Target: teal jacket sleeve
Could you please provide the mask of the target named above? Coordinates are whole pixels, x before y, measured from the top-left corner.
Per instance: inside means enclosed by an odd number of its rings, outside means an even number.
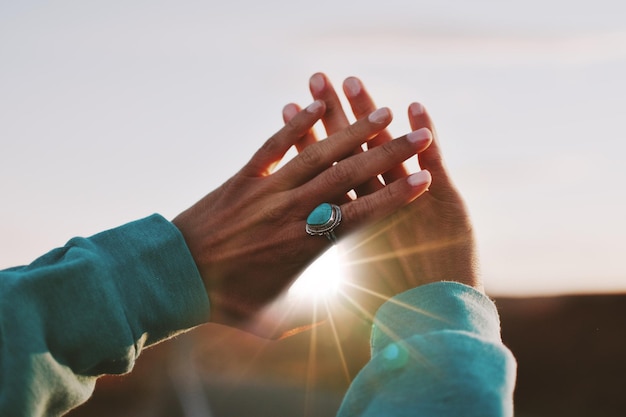
[[[516,375],[516,362],[512,354],[501,342],[499,319],[495,305],[483,294],[466,285],[450,282],[440,282],[419,287],[398,295],[387,302],[377,312],[371,338],[371,359],[351,384],[338,413],[338,417],[409,417],[444,417],[453,416],[476,417],[507,417],[513,415],[513,393]]]
[[[86,401],[93,391],[97,375],[128,373],[143,348],[207,321],[209,313],[209,303],[200,275],[177,227],[158,215],[153,216],[86,238],[74,238],[63,247],[51,251],[29,265],[0,271],[0,413],[3,417],[24,416],[58,416]]]

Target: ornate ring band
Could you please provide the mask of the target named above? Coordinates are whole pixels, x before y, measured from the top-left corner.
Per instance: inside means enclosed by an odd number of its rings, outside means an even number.
[[[334,204],[326,203],[322,203],[313,210],[308,216],[306,226],[306,232],[311,235],[325,235],[332,243],[337,244],[337,239],[334,230],[340,223],[342,219],[342,216],[340,207]]]

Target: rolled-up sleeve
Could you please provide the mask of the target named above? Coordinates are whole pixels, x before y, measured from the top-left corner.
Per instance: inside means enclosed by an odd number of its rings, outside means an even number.
[[[200,275],[179,231],[171,222],[157,214],[87,238],[74,238],[63,247],[52,250],[29,265],[0,271],[0,416],[59,416],[83,402],[91,395],[98,375],[129,372],[143,348],[207,321],[209,313],[209,302]]]
[[[513,415],[513,395],[516,373],[516,362],[512,354],[501,341],[499,317],[495,306],[489,298],[470,287],[454,282],[440,282],[412,289],[389,300],[377,312],[371,338],[371,359],[354,380],[347,393],[338,414],[341,417],[389,416],[434,417],[459,416],[504,417]]]

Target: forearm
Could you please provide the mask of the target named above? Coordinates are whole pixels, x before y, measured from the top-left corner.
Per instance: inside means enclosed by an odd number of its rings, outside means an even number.
[[[143,348],[208,320],[209,305],[202,281],[180,234],[176,228],[160,216],[156,215],[88,238],[74,238],[65,246],[50,252],[29,265],[0,272],[0,405],[0,415],[58,415],[86,400],[91,393],[97,376],[106,373],[123,373],[129,371]]]
[[[482,294],[461,284],[445,282],[419,287],[399,295],[381,307],[377,314],[372,336],[372,358],[356,378],[348,391],[338,415],[342,417],[386,416],[513,416],[512,399],[515,380],[516,366],[513,356],[500,340],[499,322],[495,306]]]

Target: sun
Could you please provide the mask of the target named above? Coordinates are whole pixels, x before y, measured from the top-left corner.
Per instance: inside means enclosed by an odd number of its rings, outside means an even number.
[[[320,298],[333,296],[338,292],[342,279],[340,259],[339,252],[336,246],[331,246],[326,252],[310,265],[292,285],[288,291],[288,295],[296,297],[311,297]]]

